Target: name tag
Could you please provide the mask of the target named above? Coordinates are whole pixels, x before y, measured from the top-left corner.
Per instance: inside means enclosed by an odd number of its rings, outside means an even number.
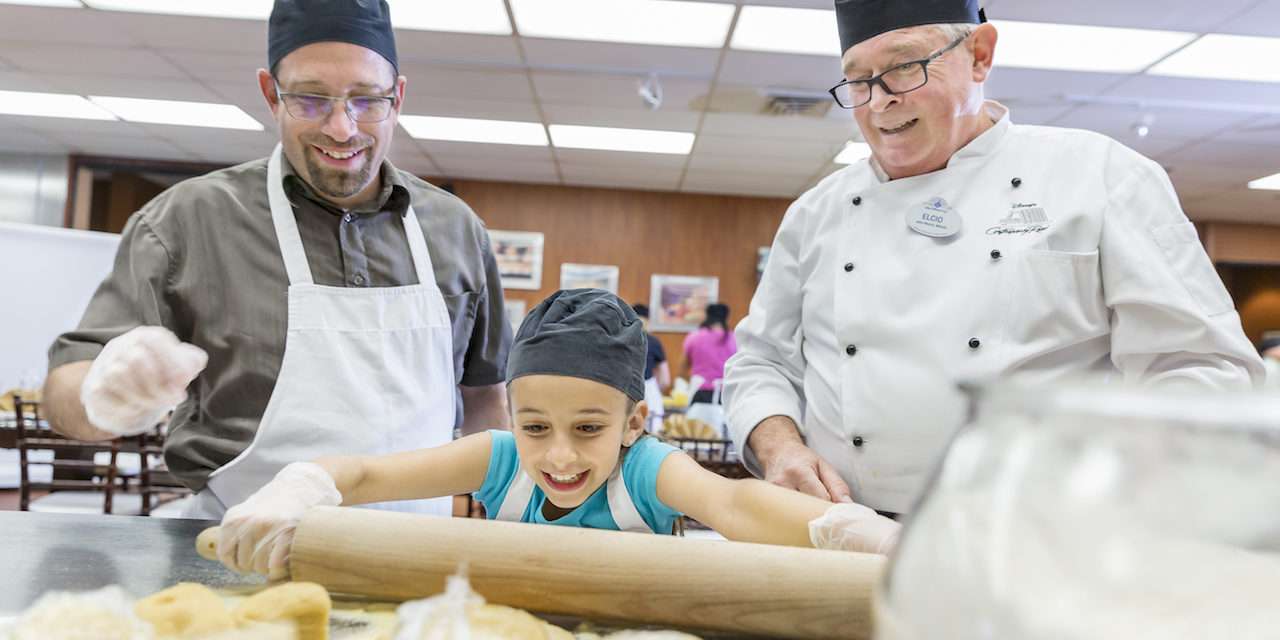
[[[929,237],[938,238],[950,237],[959,233],[962,227],[962,220],[959,214],[942,198],[934,198],[915,209],[909,211],[906,217],[907,224],[913,231]]]

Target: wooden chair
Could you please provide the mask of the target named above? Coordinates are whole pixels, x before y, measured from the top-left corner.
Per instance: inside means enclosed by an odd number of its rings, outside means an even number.
[[[151,431],[135,437],[136,447],[139,454],[139,472],[135,488],[141,497],[140,515],[150,516],[161,506],[192,494],[191,490],[182,483],[167,469],[163,459],[165,438],[165,424],[160,424]]]
[[[92,442],[69,439],[55,432],[40,419],[40,403],[26,400],[14,395],[16,439],[15,444],[19,454],[19,508],[24,511],[75,512],[101,512],[110,515],[113,511],[114,494],[118,483],[116,463],[120,445],[119,441]],[[47,481],[33,477],[33,467],[49,467],[51,472]],[[36,451],[53,451],[52,459],[36,459],[32,454]],[[48,491],[50,495],[32,500],[32,491]],[[64,477],[60,471],[75,472],[71,478]],[[101,459],[98,453],[106,453],[105,460]]]

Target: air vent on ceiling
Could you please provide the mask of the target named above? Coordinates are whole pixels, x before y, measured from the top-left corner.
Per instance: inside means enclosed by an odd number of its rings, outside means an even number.
[[[771,91],[766,95],[767,99],[760,113],[769,115],[788,116],[824,117],[830,109],[833,102],[829,96],[809,93],[788,93]]]

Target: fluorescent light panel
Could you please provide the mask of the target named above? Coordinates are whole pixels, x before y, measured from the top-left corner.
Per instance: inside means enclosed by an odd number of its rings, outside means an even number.
[[[995,66],[1096,72],[1133,73],[1143,70],[1196,37],[1193,33],[1033,22],[993,21],[999,35],[996,47]]]
[[[1261,190],[1280,190],[1280,173],[1252,181],[1247,184],[1250,189]]]
[[[508,35],[513,33],[503,0],[389,0],[393,24],[396,28],[449,32],[481,34]]]
[[[83,8],[82,3],[77,0],[0,0],[0,4],[11,4],[35,6],[71,7],[78,8]]]
[[[146,99],[118,97],[89,96],[93,103],[114,114],[123,120],[132,122],[245,130],[264,131],[263,125],[236,106],[224,104]]]
[[[669,131],[566,125],[549,125],[551,138],[556,147],[564,148],[671,154],[686,155],[690,153],[696,137],[694,133]]]
[[[461,118],[407,115],[400,115],[399,124],[414,138],[432,140],[531,146],[546,146],[548,142],[546,132],[542,123]]]
[[[89,0],[84,0],[89,7],[102,10],[228,18],[266,20],[274,3],[270,0]]]
[[[91,120],[116,120],[117,117],[78,95],[7,91],[0,91],[0,114],[45,117],[86,119]]]
[[[834,11],[829,10],[760,6],[743,6],[731,42],[732,49],[839,57],[841,52],[837,23]]]
[[[731,4],[667,0],[510,0],[517,28],[522,36],[684,47],[719,48],[724,44],[735,7]]]
[[[1208,34],[1149,70],[1151,74],[1164,76],[1191,77],[1260,82],[1280,82],[1280,38]]]
[[[849,165],[871,156],[872,152],[868,144],[859,142],[849,141],[842,151],[834,158],[834,163]]]

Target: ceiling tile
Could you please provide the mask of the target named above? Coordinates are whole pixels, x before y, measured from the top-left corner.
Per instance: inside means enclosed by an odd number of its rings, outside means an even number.
[[[817,93],[826,91],[842,79],[839,57],[834,54],[829,57],[781,54],[731,50],[726,53],[719,80],[726,83],[797,90]]]
[[[1203,0],[1141,0],[1122,2],[1111,0],[1074,0],[1070,3],[1059,0],[988,0],[984,5],[989,18],[995,20],[1017,20],[1186,31],[1197,32],[1211,23],[1209,16],[1231,16],[1258,0],[1221,0],[1213,4],[1211,12],[1207,13],[1207,7]]]
[[[421,115],[519,121],[524,122],[541,122],[536,106],[530,101],[514,101],[468,100],[422,96],[417,96],[410,87],[406,92],[403,114]]]
[[[402,74],[408,77],[406,92],[415,97],[431,97],[462,100],[474,99],[498,102],[528,102],[532,100],[532,93],[527,75],[522,71],[507,71],[491,69],[462,68],[453,66],[419,64],[415,66],[402,68]]]
[[[410,30],[396,30],[397,55],[403,68],[419,63],[439,63],[462,62],[478,64],[522,65],[515,38],[508,36],[464,34]]]
[[[130,19],[124,24],[136,41],[148,47],[161,50],[176,49],[256,55],[258,61],[253,69],[266,66],[267,22],[258,20],[137,13],[128,15]],[[94,11],[99,16],[118,12]]]
[[[709,78],[714,74],[720,53],[718,49],[683,48],[531,38],[522,38],[528,64],[539,70],[565,70],[604,73],[644,73],[655,72],[695,78]]]
[[[755,195],[794,196],[801,192],[808,180],[808,175],[791,176],[774,173],[740,171],[700,170],[690,168],[685,178],[682,190],[688,191],[724,193],[747,193]]]
[[[534,72],[533,78],[538,97],[544,103],[574,104],[580,106],[649,111],[649,106],[639,97],[639,86],[647,80],[646,74],[621,75],[612,74],[558,72]],[[710,79],[700,80],[658,76],[658,82],[663,94],[662,106],[659,111],[699,110],[690,104],[710,93]]]
[[[140,78],[183,79],[187,77],[184,71],[165,60],[162,56],[147,50],[111,47],[69,46],[50,44],[26,44],[3,48],[5,59],[24,71],[36,73],[60,73],[70,69],[87,74],[99,73],[124,78]]]
[[[1280,146],[1265,144],[1250,144],[1238,142],[1206,141],[1186,147],[1162,159],[1174,166],[1184,163],[1200,166],[1206,165],[1229,168],[1256,170],[1259,178],[1280,171]]]
[[[1057,120],[1054,125],[1091,130],[1110,136],[1127,144],[1137,141],[1136,126],[1149,122],[1150,132],[1149,137],[1154,139],[1169,138],[1184,141],[1201,138],[1252,120],[1254,116],[1245,114],[1209,113],[1194,110],[1102,105],[1082,105]]]
[[[780,138],[768,138],[756,136],[729,136],[705,134],[699,137],[694,149],[694,155],[705,154],[718,156],[750,158],[766,161],[776,160],[781,161],[810,160],[817,158],[832,159],[844,146],[845,140],[816,141]]]
[[[680,171],[619,171],[587,166],[576,166],[570,167],[561,165],[565,184],[571,185],[666,191],[675,191],[679,183]]]
[[[687,160],[685,155],[621,152],[572,149],[556,149],[555,153],[562,167],[574,166],[592,168],[607,172],[617,170],[629,171],[635,169],[682,172]]]
[[[479,178],[496,181],[504,181],[510,176],[520,176],[522,181],[559,182],[554,164],[550,161],[544,162],[518,161],[509,160],[500,162],[495,162],[477,158],[459,158],[455,157],[442,160],[438,163],[441,171],[439,175],[456,178],[464,177],[471,178]]]
[[[841,145],[852,137],[856,126],[852,119],[847,120],[819,119],[796,116],[770,116],[735,114],[708,113],[700,133],[707,135],[728,136],[744,136],[814,142],[822,142]]]
[[[697,129],[699,113],[685,111],[651,111],[628,109],[614,109],[584,106],[577,104],[547,104],[542,105],[548,124],[582,125],[593,126],[693,132]]]
[[[36,43],[45,44],[68,44],[77,46],[92,45],[125,47],[138,45],[128,27],[134,15],[66,8],[0,5],[0,42],[8,44]]]

